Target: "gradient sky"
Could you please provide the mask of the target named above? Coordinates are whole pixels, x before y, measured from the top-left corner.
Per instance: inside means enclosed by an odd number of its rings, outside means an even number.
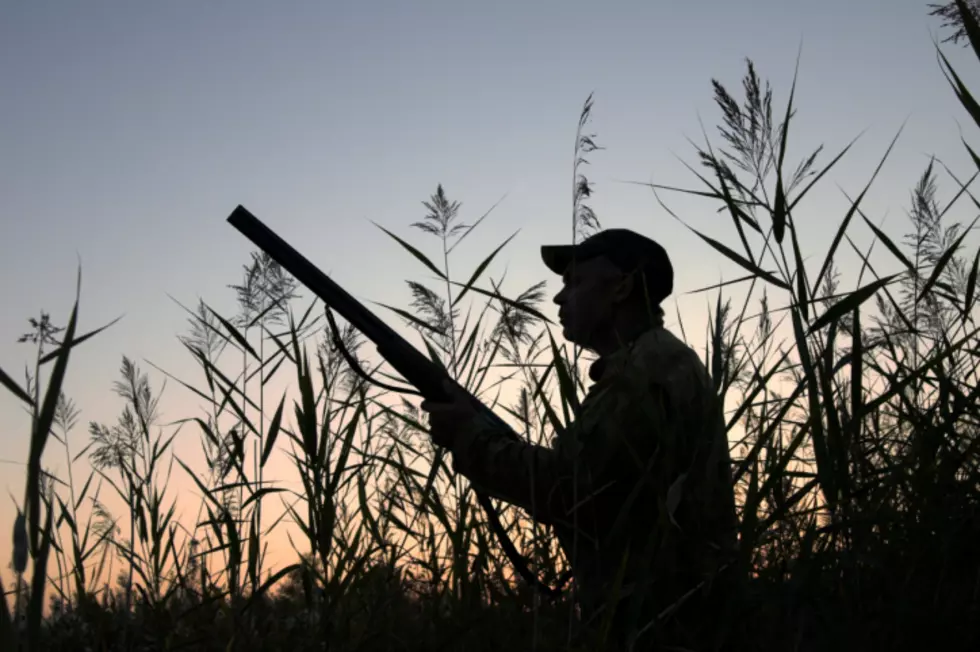
[[[249,0],[194,2],[8,1],[0,7],[0,221],[0,281],[5,310],[0,311],[0,366],[20,379],[31,350],[14,342],[42,308],[63,325],[72,301],[78,260],[83,269],[80,329],[89,330],[124,314],[122,322],[73,353],[66,390],[82,409],[80,441],[89,420],[112,421],[121,407],[110,391],[123,353],[197,382],[197,367],[174,337],[185,330],[186,316],[167,294],[190,306],[201,296],[229,315],[234,309],[228,284],[238,281],[250,244],[223,220],[241,202],[358,297],[403,305],[409,301],[403,278],[427,278],[420,266],[374,226],[372,220],[434,253],[433,243],[407,226],[426,213],[421,204],[441,182],[470,222],[506,194],[505,200],[460,250],[455,263],[461,277],[508,235],[521,230],[493,268],[497,277],[506,267],[513,294],[546,277],[536,253],[541,242],[570,240],[572,150],[578,113],[588,93],[596,93],[591,127],[606,150],[592,154],[593,205],[604,226],[628,226],[664,243],[675,260],[677,301],[693,344],[701,346],[707,296],[682,293],[742,274],[660,209],[649,189],[620,182],[634,180],[697,187],[697,180],[677,160],[695,161],[689,137],[701,143],[699,116],[717,143],[710,79],[717,78],[738,95],[747,56],[775,86],[777,113],[782,114],[800,46],[799,110],[790,145],[794,162],[823,142],[830,156],[867,128],[864,138],[811,197],[801,216],[809,253],[818,262],[847,205],[838,187],[856,196],[905,119],[906,128],[866,205],[866,212],[892,235],[904,233],[909,191],[933,153],[965,180],[972,170],[958,137],[977,136],[939,69],[933,43],[940,27],[923,2],[912,0],[729,0],[587,3],[576,0],[524,2],[257,2]],[[27,458],[28,424],[16,399],[0,396],[0,458],[18,463]],[[687,222],[722,241],[733,243],[731,222],[706,204],[666,195]],[[165,421],[195,410],[187,392],[170,382],[162,406]],[[2,489],[21,499],[24,476],[16,464],[2,463]],[[975,83],[977,68],[961,47],[945,46],[967,83]],[[12,501],[0,498],[0,533],[12,522]],[[951,197],[954,183],[941,176],[941,197]],[[0,557],[7,560],[9,536],[1,534]],[[155,387],[163,377],[150,368]]]

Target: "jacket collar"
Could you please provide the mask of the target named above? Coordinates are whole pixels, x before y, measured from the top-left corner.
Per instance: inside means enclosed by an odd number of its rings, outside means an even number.
[[[624,343],[621,347],[614,352],[600,357],[591,364],[589,370],[589,377],[594,383],[600,381],[613,370],[619,368],[625,362],[636,343],[642,339],[651,335],[663,329],[663,317],[662,312],[651,326]]]

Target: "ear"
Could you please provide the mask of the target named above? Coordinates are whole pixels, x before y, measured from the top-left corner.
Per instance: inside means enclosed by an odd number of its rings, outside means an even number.
[[[632,295],[635,281],[635,274],[622,274],[619,281],[612,291],[612,297],[615,302],[622,302],[627,300]]]

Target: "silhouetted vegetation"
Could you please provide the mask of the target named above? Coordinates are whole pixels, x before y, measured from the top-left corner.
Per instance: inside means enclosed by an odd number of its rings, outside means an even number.
[[[945,38],[944,42],[958,43],[962,41],[966,41],[965,45],[970,43],[968,36],[966,24],[962,17],[961,7],[970,13],[974,20],[980,20],[980,0],[951,0],[943,4],[928,4],[931,10],[930,15],[941,17],[944,21],[942,26],[951,30],[951,34]]]
[[[203,302],[188,311],[190,329],[179,341],[200,365],[202,382],[171,378],[208,407],[177,425],[199,433],[207,468],[194,468],[171,452],[175,434],[157,422],[158,389],[135,362],[124,356],[115,392],[124,405],[116,424],[89,424],[86,444],[74,445],[80,410],[61,391],[72,348],[100,332],[78,335],[77,302],[62,329],[44,312],[21,341],[37,348],[26,387],[0,371],[0,381],[33,412],[26,492],[13,530],[15,581],[0,609],[0,648],[12,650],[544,650],[603,649],[598,641],[570,641],[574,611],[567,596],[553,605],[521,582],[487,529],[467,482],[455,476],[428,440],[416,403],[366,383],[339,354],[342,343],[370,373],[392,383],[349,327],[335,340],[321,319],[322,309],[270,260],[256,253],[235,290],[241,312],[225,318]],[[722,623],[729,650],[857,650],[980,649],[980,431],[980,364],[976,320],[979,250],[970,254],[963,243],[976,225],[951,222],[953,206],[980,206],[968,186],[938,160],[928,163],[911,193],[907,236],[887,235],[865,213],[861,204],[881,165],[835,220],[832,246],[820,255],[805,246],[796,219],[815,188],[853,146],[790,155],[797,116],[792,91],[785,109],[774,108],[772,91],[749,61],[740,96],[714,80],[721,140],[696,148],[698,188],[686,190],[649,185],[666,212],[686,225],[663,198],[666,192],[696,194],[734,226],[732,242],[690,227],[707,246],[744,269],[745,277],[704,291],[718,293],[702,351],[726,406],[740,519],[739,597]],[[570,420],[586,385],[581,353],[554,342],[541,308],[543,283],[504,292],[505,279],[485,277],[502,244],[478,263],[456,260],[454,248],[488,217],[463,222],[463,206],[439,186],[412,227],[427,238],[437,256],[392,235],[438,282],[408,281],[408,308],[385,308],[414,332],[420,345],[531,441],[547,443],[555,426]],[[532,568],[552,585],[567,568],[547,530],[502,504],[501,519]],[[588,98],[576,134],[572,234],[599,229],[582,166],[599,145],[584,131],[593,105]],[[297,526],[296,563],[271,569],[264,561],[267,534],[286,520]],[[275,450],[287,451],[300,484],[295,490],[265,478],[264,467]],[[44,454],[91,461],[88,477],[53,477]],[[195,487],[201,499],[195,518],[177,516],[174,479]],[[980,29],[972,15],[947,11],[937,14],[955,23],[980,55]],[[980,107],[943,57],[944,71],[968,113],[980,127]],[[860,260],[858,276],[845,282],[837,268],[846,251]],[[290,373],[289,395],[268,397],[267,384]],[[113,516],[101,495],[116,491],[127,513]],[[871,263],[871,249],[885,247],[891,262],[884,270]],[[851,235],[858,222],[872,230],[872,242],[858,243]],[[723,297],[730,285],[745,292],[740,306]],[[940,200],[940,172],[952,182],[949,199]],[[504,387],[518,399],[504,403]]]

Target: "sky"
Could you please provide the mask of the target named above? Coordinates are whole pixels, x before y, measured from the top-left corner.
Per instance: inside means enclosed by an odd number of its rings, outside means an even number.
[[[19,380],[33,352],[16,341],[42,309],[63,325],[72,304],[78,265],[83,269],[79,329],[88,331],[123,316],[112,328],[73,352],[65,389],[82,410],[75,448],[81,449],[88,421],[113,422],[122,404],[111,392],[123,354],[138,361],[158,388],[165,378],[150,363],[197,384],[201,373],[176,338],[186,330],[185,306],[202,297],[224,314],[234,313],[234,297],[227,285],[238,282],[251,245],[224,220],[241,203],[359,298],[407,307],[406,279],[432,276],[377,227],[385,227],[435,256],[437,242],[408,226],[426,214],[422,203],[441,183],[469,223],[501,202],[458,251],[453,266],[463,278],[498,244],[518,232],[491,269],[513,295],[546,279],[549,299],[559,289],[537,257],[541,243],[570,241],[573,147],[579,111],[590,92],[595,94],[591,131],[604,149],[591,154],[587,173],[596,186],[592,205],[603,226],[633,227],[667,247],[676,268],[675,300],[667,305],[669,327],[682,315],[692,345],[701,346],[710,296],[689,292],[743,274],[667,213],[641,181],[696,188],[699,182],[683,163],[697,163],[691,140],[703,144],[702,123],[713,143],[720,143],[710,80],[717,78],[738,96],[747,57],[774,86],[776,115],[782,115],[800,52],[795,131],[791,129],[790,158],[796,162],[824,143],[824,162],[862,132],[854,149],[812,194],[799,217],[808,255],[818,263],[852,196],[858,195],[900,127],[905,129],[865,204],[866,213],[889,233],[904,234],[909,192],[933,154],[965,180],[972,172],[960,135],[974,142],[977,134],[941,72],[933,41],[944,36],[925,3],[911,0],[705,0],[701,2],[468,2],[280,1],[64,2],[11,0],[0,5],[0,283],[0,367]],[[16,398],[0,396],[0,485],[20,501],[30,424]],[[736,243],[731,222],[712,205],[668,193],[662,196],[687,224],[723,242]],[[161,403],[163,421],[189,416],[199,404],[171,380]],[[967,83],[976,84],[976,64],[960,46],[943,46]],[[13,522],[14,501],[0,497],[0,531]],[[953,196],[954,182],[940,175],[941,198]],[[7,558],[9,536],[1,535],[0,557]],[[196,433],[177,445],[194,448]]]

